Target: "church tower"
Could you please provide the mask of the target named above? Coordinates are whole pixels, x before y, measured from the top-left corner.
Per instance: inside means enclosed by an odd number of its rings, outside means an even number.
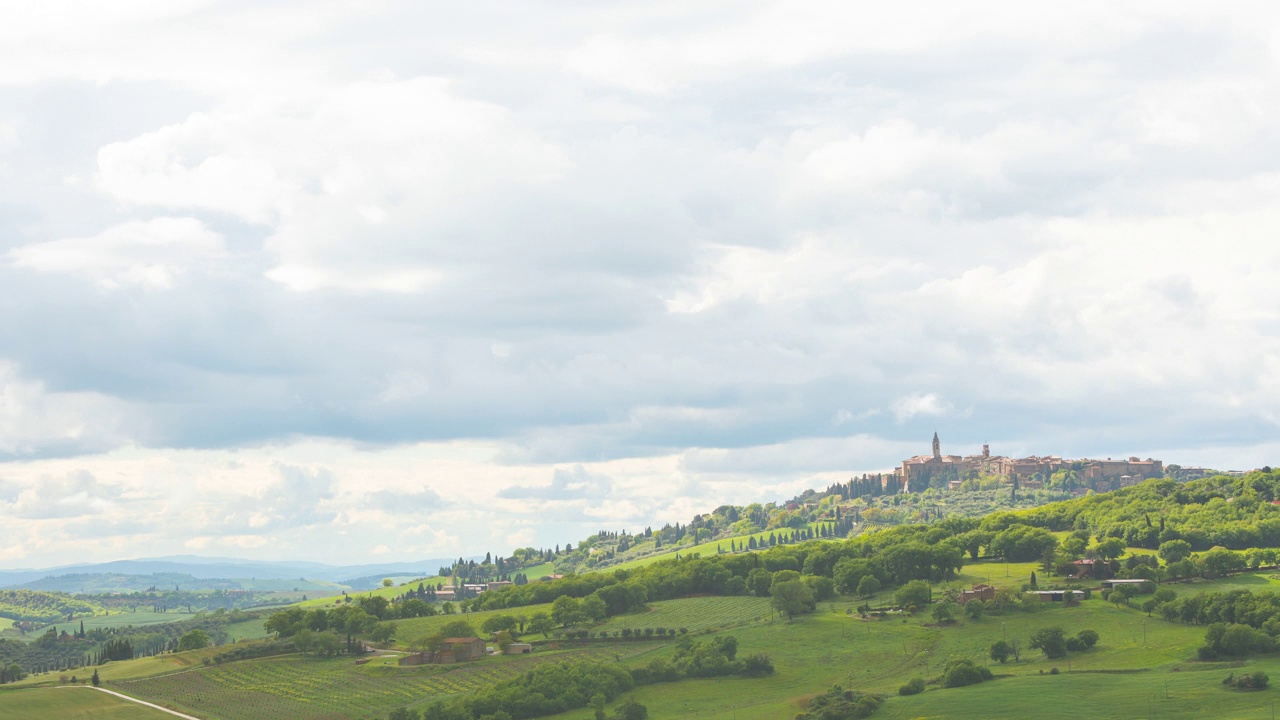
[[[932,442],[932,447],[933,455],[934,459],[941,459],[940,448],[940,441],[936,430]]]

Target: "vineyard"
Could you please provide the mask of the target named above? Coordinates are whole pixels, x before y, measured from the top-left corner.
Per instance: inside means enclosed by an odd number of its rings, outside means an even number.
[[[303,717],[319,720],[383,718],[396,707],[423,703],[488,686],[526,670],[534,664],[564,657],[559,653],[538,653],[535,657],[511,658],[491,658],[470,664],[406,668],[384,665],[355,665],[351,658],[321,659],[298,655],[240,662],[136,680],[110,683],[111,688],[164,706],[184,710],[211,720],[290,720]],[[648,648],[627,647],[575,652],[572,657],[614,661],[622,653],[632,654]]]
[[[769,618],[771,612],[769,599],[753,597],[694,597],[689,598],[651,603],[649,611],[613,617],[601,625],[594,627],[593,631],[620,631],[624,629],[639,630],[654,628],[686,629],[693,632],[737,626]]]

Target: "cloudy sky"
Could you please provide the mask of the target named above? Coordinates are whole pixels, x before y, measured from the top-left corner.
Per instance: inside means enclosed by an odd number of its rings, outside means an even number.
[[[1088,456],[1155,455],[1171,462],[1243,469],[1280,460],[1280,9],[1272,3],[1072,3],[984,3],[980,14],[951,3],[747,2],[230,2],[139,0],[103,4],[49,0],[8,10],[0,32],[0,567],[183,553],[348,562],[436,557],[575,541],[589,531],[677,521],[725,502],[771,501],[925,451],[936,429],[947,451]]]

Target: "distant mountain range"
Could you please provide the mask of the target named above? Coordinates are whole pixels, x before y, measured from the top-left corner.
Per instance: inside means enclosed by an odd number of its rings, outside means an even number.
[[[229,579],[236,578],[305,580],[334,582],[360,589],[376,585],[385,576],[433,576],[441,566],[452,564],[457,558],[440,558],[411,562],[393,562],[338,566],[306,561],[265,562],[234,558],[176,555],[169,556],[34,569],[0,570],[0,588],[33,587],[42,579],[67,575],[137,575],[180,574],[199,579]]]

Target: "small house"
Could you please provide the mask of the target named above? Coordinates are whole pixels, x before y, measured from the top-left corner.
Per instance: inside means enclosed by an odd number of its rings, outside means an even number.
[[[448,638],[444,640],[444,649],[436,655],[443,656],[442,661],[447,662],[461,662],[483,658],[486,654],[486,645],[484,639],[474,638]]]
[[[957,604],[963,605],[971,600],[975,600],[989,601],[995,598],[996,588],[982,583],[973,586],[972,589],[962,590],[959,596],[956,600]]]
[[[512,643],[505,646],[502,651],[504,655],[510,655],[527,654],[532,652],[533,646],[528,643]]]

